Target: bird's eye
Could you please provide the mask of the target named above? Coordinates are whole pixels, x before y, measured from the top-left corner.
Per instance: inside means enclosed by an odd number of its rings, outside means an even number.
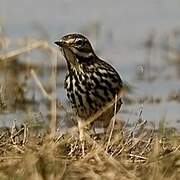
[[[78,46],[83,46],[84,45],[84,41],[81,39],[76,39],[75,44]]]

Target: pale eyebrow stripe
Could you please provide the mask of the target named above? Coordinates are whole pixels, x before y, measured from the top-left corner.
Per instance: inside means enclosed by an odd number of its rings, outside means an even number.
[[[66,39],[66,43],[68,43],[69,44],[74,42],[74,38],[72,38],[67,40]]]

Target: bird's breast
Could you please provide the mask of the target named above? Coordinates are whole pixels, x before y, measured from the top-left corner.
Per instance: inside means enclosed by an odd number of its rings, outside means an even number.
[[[83,73],[74,72],[72,73],[68,73],[65,80],[65,88],[67,92],[67,95],[74,110],[75,110],[79,117],[87,118],[96,112],[101,108],[108,102],[112,101],[112,100],[115,96],[119,87],[119,83],[114,81],[109,76],[105,76],[100,73],[100,74],[94,72],[82,74]]]

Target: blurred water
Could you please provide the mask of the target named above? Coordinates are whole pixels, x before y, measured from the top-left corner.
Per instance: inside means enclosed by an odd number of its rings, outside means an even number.
[[[158,104],[151,105],[144,103],[143,117],[148,120],[157,121],[165,117],[169,124],[178,127],[180,125],[175,122],[180,119],[179,104],[175,102],[167,102],[167,94],[172,90],[180,89],[180,80],[174,75],[175,71],[168,68],[162,58],[159,46],[157,47],[151,60],[151,66],[156,68],[161,72],[156,72],[152,71],[151,74],[157,74],[159,79],[153,82],[135,80],[135,74],[138,69],[139,65],[146,63],[146,51],[142,44],[152,31],[154,31],[156,42],[159,45],[159,39],[172,30],[180,27],[180,0],[151,0],[147,1],[141,0],[137,0],[133,1],[129,0],[124,1],[122,0],[97,0],[86,1],[84,0],[55,0],[51,1],[45,0],[33,0],[29,1],[19,0],[0,0],[0,22],[4,25],[6,33],[10,36],[14,37],[31,36],[38,36],[37,34],[41,35],[41,33],[52,42],[59,37],[70,32],[88,32],[91,40],[97,50],[97,53],[111,63],[118,71],[121,75],[124,81],[127,82],[135,87],[134,94],[131,96],[138,97],[149,95],[158,96],[162,97],[162,101]],[[133,111],[137,111],[141,104],[134,104],[136,105],[126,106],[124,104],[124,109],[129,108]],[[59,92],[61,99],[65,100],[64,90],[60,89]],[[165,78],[167,74],[174,78],[169,80]],[[98,31],[100,25],[100,34]],[[98,37],[98,41],[94,39]],[[44,28],[42,29],[40,25]],[[124,116],[126,119],[126,114]]]

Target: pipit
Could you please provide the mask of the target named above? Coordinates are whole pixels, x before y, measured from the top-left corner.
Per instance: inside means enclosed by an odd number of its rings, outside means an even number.
[[[122,103],[120,95],[122,90],[123,84],[121,79],[119,75],[115,69],[109,64],[103,60],[98,57],[95,53],[90,42],[84,35],[78,34],[69,34],[64,36],[59,40],[54,43],[59,46],[62,53],[66,60],[68,69],[65,80],[64,86],[66,90],[68,98],[72,107],[76,113],[78,117],[78,121],[80,137],[80,140],[83,141],[84,135],[84,130],[85,126],[95,121],[99,121],[103,123],[104,127],[108,126],[110,121],[114,114],[115,104],[117,112],[120,108]],[[115,99],[117,100],[115,103]]]

